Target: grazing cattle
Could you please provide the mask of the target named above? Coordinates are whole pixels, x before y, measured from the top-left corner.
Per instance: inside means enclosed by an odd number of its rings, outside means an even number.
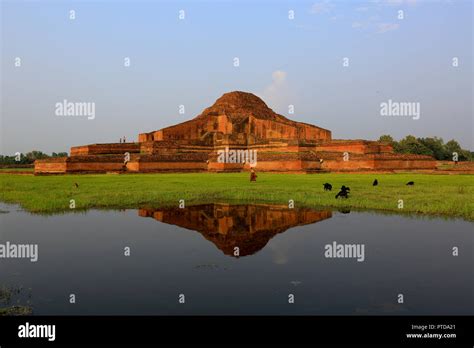
[[[376,178],[373,182],[373,186],[377,186],[378,185],[378,181]]]
[[[341,190],[335,197],[336,199],[340,197],[343,198],[348,198],[348,191],[345,191]]]
[[[348,194],[350,190],[350,188],[343,185],[341,188],[340,192],[335,196],[336,199],[340,197],[343,198],[348,198]]]
[[[326,184],[323,184],[324,188],[324,191],[331,191],[332,189],[332,185],[328,183],[324,183]]]
[[[414,182],[412,181],[409,182],[405,185],[413,186],[414,184]]]

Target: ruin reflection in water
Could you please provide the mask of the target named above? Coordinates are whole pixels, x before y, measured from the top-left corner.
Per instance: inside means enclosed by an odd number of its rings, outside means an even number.
[[[211,204],[204,204],[181,208],[140,209],[138,213],[142,217],[151,217],[161,222],[181,227],[199,232],[226,255],[237,257],[250,255],[254,254],[264,248],[272,237],[280,233],[284,232],[293,227],[315,223],[332,217],[332,213],[329,209],[320,211],[304,208],[296,208],[290,209],[285,205],[247,205]]]

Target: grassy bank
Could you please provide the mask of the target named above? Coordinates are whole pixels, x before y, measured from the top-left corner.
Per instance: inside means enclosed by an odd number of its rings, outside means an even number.
[[[34,172],[34,168],[32,167],[2,167],[4,168],[0,168],[0,172],[29,172],[33,173]]]
[[[19,204],[26,209],[33,212],[49,212],[69,210],[70,199],[75,199],[76,209],[97,208],[134,208],[145,205],[177,205],[180,199],[184,199],[187,205],[199,203],[224,202],[253,202],[287,204],[290,199],[295,200],[295,206],[322,207],[346,207],[356,209],[378,209],[405,213],[409,212],[444,215],[474,220],[474,177],[470,175],[379,174],[321,174],[313,175],[271,174],[259,173],[258,182],[250,183],[248,173],[222,174],[195,173],[195,174],[81,175],[51,176],[39,176],[0,175],[0,201]],[[351,187],[350,199],[335,199],[336,191],[342,184]],[[323,185],[326,181],[333,185],[333,192],[323,192]],[[373,178],[378,178],[379,186],[372,187]],[[415,181],[415,186],[405,186],[407,181]],[[399,199],[403,200],[403,209],[398,209]]]

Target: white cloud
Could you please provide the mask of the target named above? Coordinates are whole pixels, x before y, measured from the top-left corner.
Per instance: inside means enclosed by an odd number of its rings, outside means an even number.
[[[294,104],[290,101],[294,98],[291,97],[292,94],[288,85],[287,80],[287,73],[281,70],[277,70],[272,73],[272,82],[264,90],[260,97],[265,101],[270,108],[274,109],[274,111],[284,114],[288,113],[288,104]]]
[[[324,0],[313,4],[310,12],[314,14],[326,13],[330,11],[333,6],[333,4],[329,1],[331,0]]]
[[[286,87],[286,76],[287,76],[286,72],[285,72],[281,70],[277,70],[272,73],[272,83],[265,88],[264,92],[264,96],[269,99],[272,99],[278,95],[280,91]]]
[[[404,4],[411,5],[415,5],[417,2],[417,0],[385,0],[383,2],[389,5],[400,5]]]
[[[399,24],[397,23],[378,23],[377,26],[377,32],[381,34],[384,33],[391,31],[396,30],[399,28]]]
[[[383,5],[397,6],[404,5],[415,5],[421,1],[417,0],[372,0],[372,3]]]
[[[377,30],[378,28],[378,23],[376,23],[380,21],[380,16],[378,15],[372,15],[367,19],[363,19],[352,22],[352,28],[355,29],[372,29]]]
[[[343,19],[344,19],[344,15],[335,15],[329,18],[331,19],[329,20],[333,21],[337,21]]]
[[[286,79],[287,73],[281,70],[277,70],[272,73],[272,78],[275,84],[280,84],[284,83]]]

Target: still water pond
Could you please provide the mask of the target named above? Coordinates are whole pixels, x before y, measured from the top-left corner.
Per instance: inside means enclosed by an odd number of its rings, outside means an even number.
[[[30,307],[35,315],[127,315],[235,314],[368,315],[474,314],[473,223],[460,220],[445,220],[440,218],[410,217],[362,212],[343,212],[327,210],[289,209],[285,206],[209,204],[179,209],[172,208],[113,211],[92,211],[47,216],[30,214],[15,206],[2,204],[0,218],[0,243],[38,244],[38,260],[0,258],[0,289],[11,292],[0,300],[0,307],[18,305]],[[70,304],[70,294],[74,294],[76,303]],[[454,247],[459,248],[459,256],[453,256]],[[184,295],[184,303],[180,303],[180,294]],[[398,303],[401,293],[404,303]],[[131,256],[125,255],[128,247]]]

